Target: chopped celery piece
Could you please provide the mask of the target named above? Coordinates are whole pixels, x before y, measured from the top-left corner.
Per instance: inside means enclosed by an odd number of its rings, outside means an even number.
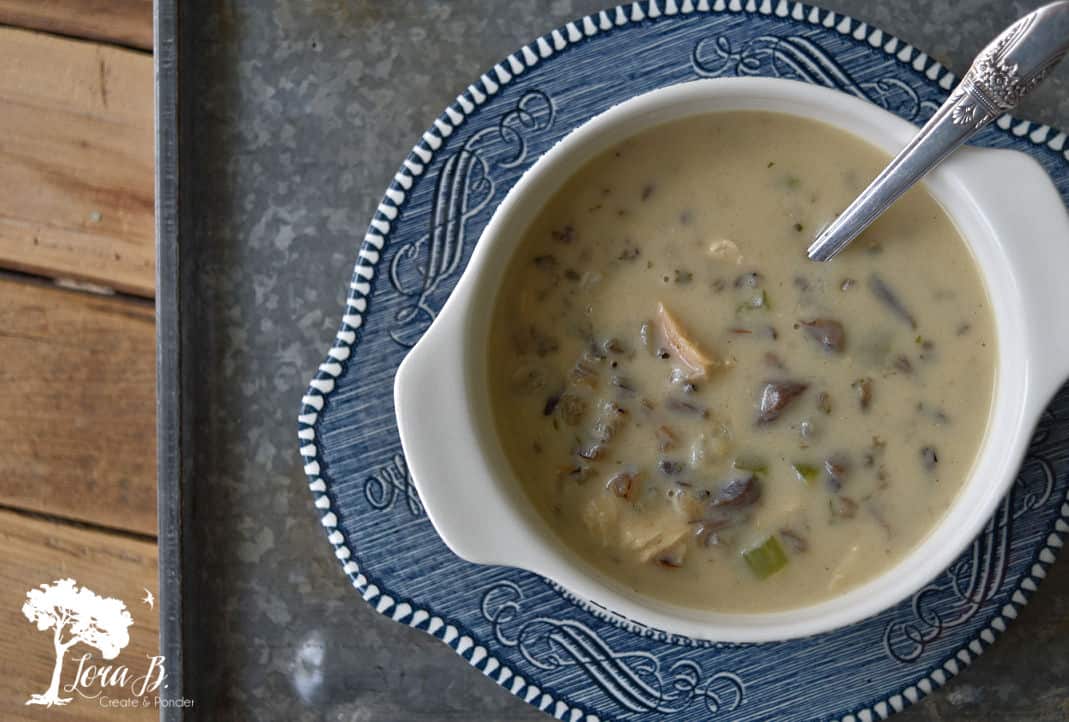
[[[782,569],[787,564],[788,559],[778,540],[774,537],[768,537],[760,544],[743,552],[743,556],[750,569],[758,579],[764,579]]]
[[[755,474],[763,474],[767,473],[768,467],[767,461],[762,457],[752,454],[744,453],[737,456],[734,460],[733,464],[734,468],[743,471],[748,471]]]
[[[799,479],[801,481],[810,486],[818,479],[820,471],[818,467],[812,464],[798,463],[794,463],[792,467]]]

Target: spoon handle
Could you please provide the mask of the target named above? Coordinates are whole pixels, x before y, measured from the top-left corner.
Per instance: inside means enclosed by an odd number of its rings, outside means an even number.
[[[812,261],[827,261],[839,253],[910,187],[973,135],[1001,114],[1017,106],[1021,99],[1039,84],[1050,69],[1062,59],[1069,47],[1069,0],[1062,0],[1042,7],[1019,19],[984,48],[950,96],[910,142],[844,212],[822,231],[806,252]]]

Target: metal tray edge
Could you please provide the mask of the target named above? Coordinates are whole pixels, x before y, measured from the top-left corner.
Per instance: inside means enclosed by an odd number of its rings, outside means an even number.
[[[189,485],[184,467],[183,400],[182,370],[180,230],[181,193],[179,151],[181,144],[179,65],[180,61],[179,0],[155,0],[153,17],[155,96],[156,336],[157,486],[160,652],[165,658],[166,679],[161,691],[160,719],[164,722],[179,722],[187,718],[184,708],[176,703],[188,695],[184,669],[185,625],[183,619],[183,589],[186,578],[183,568],[183,527],[188,521]]]

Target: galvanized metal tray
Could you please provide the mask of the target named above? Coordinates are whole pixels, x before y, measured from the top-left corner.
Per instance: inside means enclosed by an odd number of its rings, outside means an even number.
[[[310,507],[302,460],[293,451],[293,418],[312,370],[334,337],[364,226],[404,154],[430,121],[471,79],[545,31],[602,8],[599,0],[551,4],[482,0],[453,6],[412,1],[377,5],[273,0],[245,3],[157,0],[158,425],[160,501],[161,637],[168,673],[165,699],[193,699],[193,706],[164,709],[163,719],[399,719],[544,718],[425,632],[394,623],[355,597]],[[1068,586],[1065,574],[1054,573],[1000,643],[950,690],[902,713],[901,719],[929,719],[939,710],[950,717],[1055,719],[1060,714],[1055,690],[1065,688],[1056,659],[1069,642],[1054,635]],[[979,14],[948,43],[937,27],[917,27],[915,20],[941,9],[933,0],[913,0],[888,11],[867,0],[827,3],[856,17],[876,17],[884,27],[951,56],[959,65],[1012,15]],[[1041,144],[1056,138],[1046,126],[1029,125],[1013,136]],[[1055,87],[1035,100],[1052,108],[1065,93]],[[994,700],[982,691],[994,683],[1009,692]],[[1046,656],[1030,652],[1035,637],[1046,638]]]

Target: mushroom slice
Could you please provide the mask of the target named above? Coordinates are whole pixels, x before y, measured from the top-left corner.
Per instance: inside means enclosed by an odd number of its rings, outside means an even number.
[[[760,392],[757,421],[758,425],[768,424],[776,420],[786,408],[802,394],[809,387],[806,383],[788,380],[766,381]]]
[[[825,351],[839,353],[843,351],[845,344],[845,334],[843,326],[839,321],[832,319],[818,318],[813,320],[799,322],[809,337],[820,344]]]

